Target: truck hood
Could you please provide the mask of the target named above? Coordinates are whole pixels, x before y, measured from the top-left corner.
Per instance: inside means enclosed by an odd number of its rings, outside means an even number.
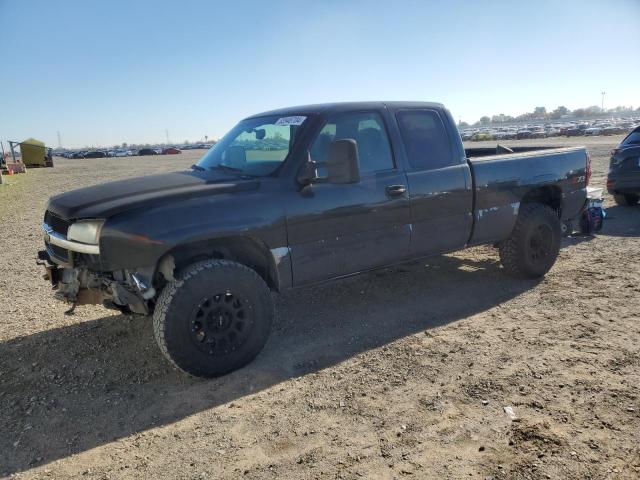
[[[238,177],[233,177],[215,172],[186,171],[138,177],[106,183],[75,190],[52,197],[49,202],[48,210],[62,218],[71,220],[81,218],[106,218],[125,211],[148,206],[157,206],[162,203],[200,196],[205,196],[257,189],[260,183],[258,180]]]

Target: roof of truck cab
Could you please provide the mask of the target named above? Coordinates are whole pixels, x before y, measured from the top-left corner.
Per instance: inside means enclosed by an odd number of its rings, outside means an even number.
[[[274,115],[279,115],[284,116],[291,115],[314,114],[327,113],[327,114],[344,112],[347,111],[376,109],[387,108],[391,109],[414,108],[444,108],[444,104],[432,102],[394,101],[369,101],[367,102],[345,102],[318,104],[305,105],[282,108],[263,112],[246,117],[246,119]]]

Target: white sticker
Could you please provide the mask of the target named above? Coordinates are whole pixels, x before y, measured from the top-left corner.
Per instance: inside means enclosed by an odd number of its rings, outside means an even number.
[[[276,126],[300,125],[305,121],[307,117],[305,116],[290,116],[288,117],[282,117],[278,119],[275,123]]]

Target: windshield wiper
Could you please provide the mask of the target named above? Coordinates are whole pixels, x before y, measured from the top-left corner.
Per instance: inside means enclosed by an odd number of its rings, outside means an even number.
[[[244,170],[238,168],[223,164],[218,164],[208,168],[211,170],[220,170],[231,173],[236,173],[245,174]]]
[[[194,164],[190,167],[194,170],[203,171],[207,170],[200,165]]]

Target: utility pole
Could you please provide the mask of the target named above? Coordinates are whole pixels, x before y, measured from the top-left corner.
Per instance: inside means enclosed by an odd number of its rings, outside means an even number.
[[[601,108],[602,112],[604,112],[604,100],[606,92],[604,91],[602,91],[601,94],[602,95]]]
[[[57,131],[58,147],[61,148],[62,148],[62,145],[60,133],[61,132]]]
[[[169,134],[168,130],[165,130],[166,138],[166,143],[169,144],[170,142],[169,138]]]

